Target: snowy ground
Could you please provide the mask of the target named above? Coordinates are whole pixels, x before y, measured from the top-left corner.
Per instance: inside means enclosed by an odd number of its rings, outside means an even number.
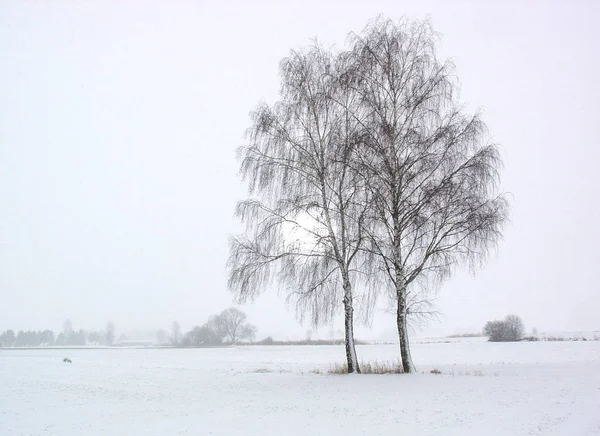
[[[317,369],[326,371],[334,362],[343,362],[343,348],[334,346],[266,347],[204,349],[0,350],[0,435],[112,435],[404,435],[600,435],[600,342],[546,342],[493,344],[476,339],[445,342],[423,341],[414,345],[412,354],[420,373],[413,375],[346,376],[317,374],[310,372]],[[365,345],[358,348],[360,360],[394,360],[398,351],[395,345]],[[428,374],[433,367],[442,370],[442,375]],[[73,364],[62,363],[63,357],[71,357]]]

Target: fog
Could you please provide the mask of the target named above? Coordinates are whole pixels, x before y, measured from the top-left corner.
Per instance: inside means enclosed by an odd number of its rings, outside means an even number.
[[[598,2],[460,2],[373,1],[365,2],[190,2],[2,2],[0,13],[0,329],[59,329],[67,317],[75,328],[100,329],[113,320],[118,331],[167,329],[177,319],[185,331],[233,304],[226,286],[227,237],[241,228],[233,218],[234,204],[248,193],[237,175],[236,148],[243,144],[250,110],[262,100],[274,102],[279,90],[278,63],[291,49],[308,44],[316,36],[324,44],[342,46],[349,31],[359,31],[379,13],[391,18],[429,16],[441,36],[440,53],[454,60],[462,86],[461,98],[470,112],[481,108],[494,140],[500,144],[503,158],[502,191],[510,193],[511,219],[497,253],[475,276],[464,270],[442,285],[435,305],[441,316],[415,333],[425,335],[479,331],[486,321],[513,313],[521,315],[527,327],[545,331],[598,330],[600,236],[598,119],[600,32],[597,27]],[[300,325],[275,288],[243,308],[261,337],[303,338],[310,324]],[[358,338],[393,337],[394,323],[382,300],[371,325],[357,328]]]

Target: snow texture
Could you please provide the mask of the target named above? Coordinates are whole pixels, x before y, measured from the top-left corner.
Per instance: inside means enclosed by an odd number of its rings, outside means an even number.
[[[0,350],[0,435],[89,435],[401,435],[600,435],[600,342],[487,343],[476,339],[417,343],[413,348],[413,358],[419,372],[413,375],[338,375],[314,374],[314,370],[327,371],[333,363],[345,361],[343,346],[243,347],[203,349],[152,349]],[[397,345],[358,345],[360,360],[392,361],[399,354]],[[441,375],[429,374],[433,368],[441,370]],[[74,363],[63,363],[64,356]]]

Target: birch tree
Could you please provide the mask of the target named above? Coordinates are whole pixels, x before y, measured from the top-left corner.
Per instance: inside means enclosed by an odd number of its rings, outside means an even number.
[[[272,285],[284,289],[290,302],[295,304],[299,318],[309,317],[314,325],[329,322],[342,305],[345,319],[345,346],[349,372],[360,372],[356,353],[353,330],[357,298],[368,303],[371,291],[367,277],[359,275],[364,237],[362,231],[368,208],[364,179],[355,172],[352,165],[360,139],[359,119],[348,110],[357,94],[350,93],[343,59],[315,45],[303,52],[294,52],[280,63],[282,81],[280,100],[272,106],[261,104],[252,114],[252,124],[248,134],[248,144],[239,150],[242,177],[248,184],[251,198],[238,204],[236,214],[246,226],[245,234],[231,238],[228,286],[242,303]],[[363,290],[359,296],[356,291],[358,282]]]
[[[379,264],[379,274],[386,282],[396,305],[396,318],[402,363],[405,372],[412,372],[414,368],[410,354],[407,325],[411,310],[418,311],[419,304],[428,302],[430,288],[449,276],[456,267],[465,263],[475,267],[481,263],[496,245],[507,217],[507,201],[495,193],[499,180],[501,161],[497,147],[486,140],[486,127],[479,114],[467,115],[457,100],[457,84],[452,63],[438,59],[435,48],[437,36],[428,22],[393,21],[378,19],[368,26],[362,34],[351,36],[352,90],[360,96],[360,124],[363,129],[362,153],[355,153],[357,160],[353,162],[369,182],[366,186],[373,200],[369,216],[370,226],[365,226],[369,241],[367,250]]]

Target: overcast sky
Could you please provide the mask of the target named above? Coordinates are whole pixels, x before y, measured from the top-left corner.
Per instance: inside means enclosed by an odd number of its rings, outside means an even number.
[[[480,330],[486,321],[513,313],[521,315],[526,325],[542,331],[600,330],[600,188],[599,173],[600,31],[597,26],[599,10],[598,1],[498,2],[352,1],[320,2],[83,1],[59,2],[3,0],[0,7],[0,329],[59,329],[65,318],[71,318],[75,328],[100,329],[111,319],[119,330],[167,328],[176,318],[186,330],[232,304],[226,285],[227,236],[239,229],[232,217],[235,202],[247,194],[237,175],[235,148],[242,144],[250,110],[263,99],[273,103],[279,88],[278,63],[291,49],[308,44],[313,37],[341,48],[349,31],[359,31],[380,12],[390,18],[431,16],[435,28],[442,34],[441,53],[454,59],[462,85],[461,96],[468,110],[482,109],[494,140],[500,143],[505,165],[502,190],[511,193],[511,220],[497,256],[477,275],[458,274],[441,288],[436,306],[443,316],[418,334],[428,335]],[[244,308],[262,336],[303,337],[308,325],[300,326],[275,290]],[[378,311],[371,328],[358,328],[359,338],[393,336],[393,318]]]

